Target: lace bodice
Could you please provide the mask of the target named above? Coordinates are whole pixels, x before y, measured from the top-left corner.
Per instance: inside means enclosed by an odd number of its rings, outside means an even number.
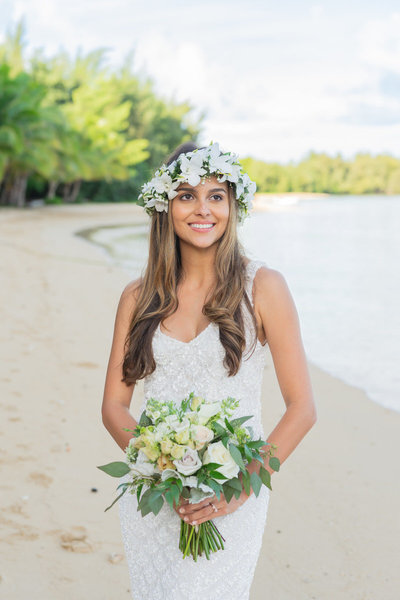
[[[254,338],[254,329],[251,317],[243,301],[243,313],[246,335],[246,349],[243,354],[241,367],[236,375],[230,377],[223,363],[225,350],[219,339],[219,327],[212,322],[190,342],[182,342],[162,332],[159,324],[153,338],[153,351],[157,369],[144,380],[144,396],[143,409],[147,400],[152,397],[162,400],[181,400],[192,391],[210,401],[215,401],[228,396],[236,397],[240,402],[240,407],[235,415],[254,414],[254,426],[261,421],[259,396],[263,371],[266,359],[265,347],[258,340],[253,354],[249,355]],[[253,302],[252,293],[253,280],[257,269],[266,263],[252,260],[248,263],[246,291],[251,302]],[[256,434],[262,434],[258,427]]]
[[[139,600],[247,600],[260,548],[266,519],[269,496],[269,490],[263,486],[258,499],[253,495],[233,513],[215,518],[215,522],[226,540],[225,550],[212,554],[210,561],[201,556],[196,564],[192,559],[183,559],[178,547],[180,518],[166,503],[156,517],[151,513],[143,518],[137,510],[137,504],[135,495],[125,494],[119,503],[122,536],[129,568],[133,598]],[[254,339],[254,327],[249,313],[243,301],[243,314],[245,325],[247,347],[243,355],[241,365],[236,375],[230,377],[223,363],[225,351],[219,339],[219,327],[211,322],[201,333],[188,343],[180,341],[165,334],[158,327],[153,336],[153,351],[156,364],[156,370],[144,380],[144,398],[142,410],[150,396],[161,400],[181,400],[192,391],[210,401],[232,396],[241,402],[234,416],[251,415],[255,417],[247,424],[252,426],[256,437],[265,437],[261,422],[261,408],[260,399],[263,371],[266,359],[266,348],[258,341],[253,353],[248,354]],[[247,265],[247,292],[251,303],[253,281],[257,269],[266,263],[252,260]]]

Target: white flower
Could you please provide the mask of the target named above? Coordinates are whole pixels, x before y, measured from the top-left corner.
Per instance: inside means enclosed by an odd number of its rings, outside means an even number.
[[[175,460],[173,462],[180,473],[186,476],[191,475],[200,469],[202,463],[200,459],[196,450],[192,450],[190,447],[186,446],[185,448],[185,452],[181,459]]]
[[[213,439],[214,435],[213,431],[209,428],[202,425],[191,425],[191,437],[193,441],[195,441],[197,450],[201,450],[205,444],[209,442]]]
[[[169,429],[168,425],[164,422],[160,422],[157,426],[154,432],[155,436],[155,441],[157,442],[161,442],[164,437],[165,436],[169,433]]]
[[[131,467],[131,473],[146,476],[150,476],[159,471],[154,464],[148,460],[147,456],[143,452],[140,448],[138,454],[137,459],[135,463],[130,465]]]
[[[224,447],[223,442],[219,441],[209,445],[203,456],[203,463],[207,464],[211,462],[219,464],[223,466],[217,468],[218,472],[228,479],[235,478],[239,471],[239,467],[232,457],[228,449]]]
[[[219,402],[215,402],[213,403],[205,403],[201,405],[198,411],[198,421],[200,425],[205,425],[209,420],[213,416],[219,413],[221,409],[221,406]]]
[[[199,151],[198,153],[194,153],[192,157],[188,159],[184,154],[182,157],[180,163],[180,167],[182,175],[182,179],[191,185],[195,187],[200,183],[201,177],[202,175],[206,174],[206,170],[202,166],[203,160],[203,156]]]

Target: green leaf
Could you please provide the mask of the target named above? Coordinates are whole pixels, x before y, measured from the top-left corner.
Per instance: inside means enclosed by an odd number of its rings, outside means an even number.
[[[180,503],[179,502],[180,492],[179,488],[175,485],[173,485],[170,490],[172,494],[176,504]]]
[[[128,488],[128,487],[129,486],[125,487],[120,495],[113,501],[111,505],[106,508],[104,512],[108,511],[120,498],[124,495]]]
[[[122,462],[114,462],[104,465],[96,467],[109,475],[113,477],[121,477],[125,475],[130,472],[130,467],[126,463]]]
[[[248,420],[253,418],[253,416],[244,416],[242,417],[236,418],[230,421],[230,424],[235,428],[239,427]]]
[[[222,440],[220,440],[225,447],[226,448],[228,448],[229,438],[228,436],[225,436],[220,439]]]
[[[253,441],[247,442],[248,447],[258,449],[266,445],[264,441],[260,440],[257,440]]]
[[[226,431],[224,427],[222,427],[219,423],[215,422],[212,423],[212,428],[216,435],[216,437],[222,436],[225,435]]]
[[[232,426],[226,417],[225,418],[225,423],[227,428],[230,433],[234,434],[234,430]]]
[[[214,470],[221,466],[223,466],[222,465],[218,463],[213,463],[211,462],[204,465],[207,469],[209,471]]]
[[[257,498],[259,494],[262,486],[262,482],[259,476],[256,472],[252,472],[250,478],[251,486],[256,496]]]
[[[269,460],[269,466],[275,471],[279,471],[280,467],[280,462],[278,458],[276,457],[271,457]]]
[[[172,489],[170,489],[165,492],[165,498],[169,505],[173,508],[174,499],[174,495]]]
[[[163,496],[161,495],[156,495],[154,494],[149,500],[149,505],[151,509],[152,512],[156,515],[159,513],[163,505],[164,501]]]
[[[222,487],[218,482],[216,482],[212,479],[208,479],[206,483],[213,489],[216,495],[218,500],[220,500],[220,498]]]
[[[228,486],[224,486],[223,490],[224,492],[224,496],[227,502],[229,503],[233,496],[234,492],[233,488],[232,488]]]
[[[250,449],[247,445],[248,444],[244,444],[244,448],[245,456],[249,463],[252,462],[253,458],[254,458],[253,454]]]
[[[242,473],[242,477],[243,485],[245,491],[248,496],[250,495],[250,476],[249,472],[245,469]]]
[[[141,427],[146,427],[150,425],[152,425],[152,420],[147,416],[145,411],[143,411],[140,417],[138,424]]]
[[[269,472],[262,466],[260,466],[259,475],[262,481],[262,483],[270,489],[272,490],[270,480],[271,482],[271,477]]]
[[[240,451],[237,446],[236,447],[233,443],[229,443],[229,450],[232,457],[241,470],[245,470],[245,466],[243,460],[242,455]]]
[[[140,500],[140,496],[144,485],[143,483],[139,485],[136,491],[137,500],[138,504]]]
[[[226,481],[226,485],[228,485],[234,489],[240,491],[241,494],[243,487],[241,482],[238,477],[231,479],[227,482]]]
[[[208,475],[214,479],[226,480],[227,479],[226,476],[225,476],[217,471],[213,471]]]

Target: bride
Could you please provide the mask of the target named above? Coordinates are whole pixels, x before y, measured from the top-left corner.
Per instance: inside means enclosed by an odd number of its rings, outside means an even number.
[[[261,385],[268,343],[286,410],[266,440],[277,446],[276,454],[282,465],[316,421],[316,412],[296,308],[284,276],[261,261],[247,258],[237,236],[237,227],[249,213],[255,188],[234,154],[221,151],[217,143],[200,149],[190,142],[177,148],[151,180],[142,187],[141,201],[151,220],[147,266],[142,277],[129,283],[122,292],[116,315],[113,339],[106,377],[102,410],[103,423],[123,451],[132,435],[123,428],[135,429],[137,422],[129,410],[136,381],[144,378],[144,406],[149,398],[180,401],[193,391],[210,402],[230,396],[241,400],[236,416],[251,414],[254,434],[265,439],[261,418]],[[270,492],[264,485],[258,497],[244,493],[227,503],[223,495],[193,505],[182,501],[173,510],[165,503],[159,514],[141,517],[135,495],[125,494],[119,503],[121,530],[130,576],[132,597],[138,600],[248,600],[265,526]],[[213,519],[226,540],[226,548],[198,561],[182,560],[177,544],[180,519],[194,525]],[[251,463],[246,467],[251,473],[257,466]]]

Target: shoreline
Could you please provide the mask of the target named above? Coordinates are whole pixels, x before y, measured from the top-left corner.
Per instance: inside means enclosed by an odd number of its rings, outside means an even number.
[[[44,207],[0,210],[0,241],[3,251],[1,275],[5,297],[2,304],[3,335],[1,341],[1,457],[4,475],[0,484],[3,533],[0,542],[0,589],[9,600],[35,599],[46,600],[82,599],[94,596],[100,600],[108,600],[112,597],[129,598],[129,580],[120,537],[117,509],[103,513],[116,488],[94,465],[119,459],[120,451],[101,423],[100,407],[116,309],[121,292],[130,279],[126,270],[114,265],[100,248],[76,233],[99,226],[148,223],[141,207],[128,203]],[[270,596],[282,600],[324,599],[395,600],[399,525],[396,519],[399,484],[394,476],[400,447],[398,436],[400,414],[373,401],[362,391],[321,369],[309,361],[309,365],[319,420],[274,477],[263,546],[253,582],[251,600],[263,600]],[[284,406],[269,351],[262,387],[264,431],[270,431],[284,412]],[[132,414],[136,414],[143,394],[140,383],[133,393]],[[22,554],[24,574],[21,579]]]

